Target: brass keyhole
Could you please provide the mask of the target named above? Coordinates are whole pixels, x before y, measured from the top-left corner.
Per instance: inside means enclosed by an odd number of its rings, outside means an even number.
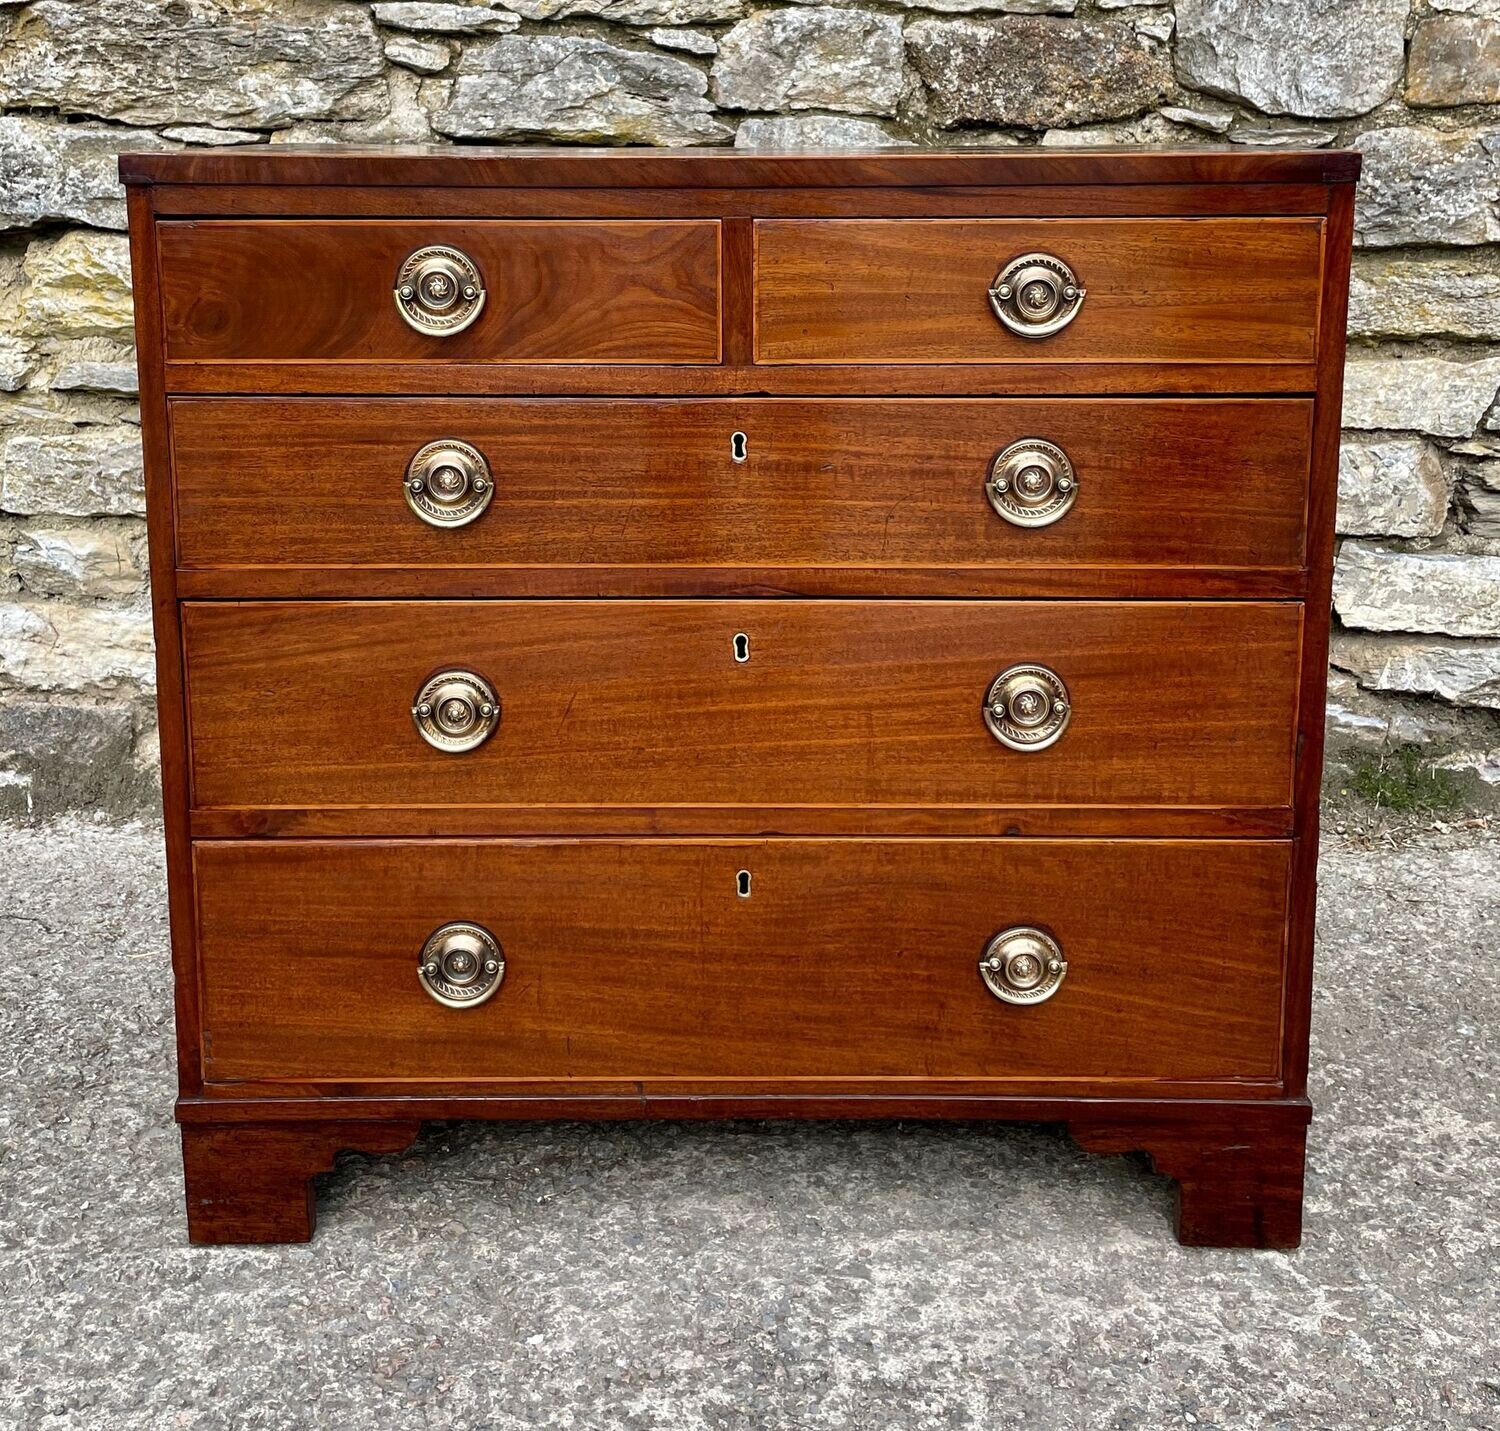
[[[737,872],[736,881],[737,894],[739,898],[747,899],[751,897],[751,872],[743,869]]]
[[[746,663],[750,659],[749,638],[746,633],[737,633],[733,639],[734,660],[738,663]]]
[[[732,460],[736,463],[744,463],[747,459],[748,440],[745,432],[737,431],[732,434],[731,441],[731,452]]]

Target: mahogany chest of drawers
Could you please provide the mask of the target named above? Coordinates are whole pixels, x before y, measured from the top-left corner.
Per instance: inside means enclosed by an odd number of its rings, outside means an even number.
[[[1064,1121],[1086,1149],[1145,1152],[1177,1182],[1183,1242],[1288,1247],[1300,1238],[1319,777],[1354,154],[1318,152],[919,152],[841,155],[626,151],[236,149],[126,157],[148,480],[188,1226],[195,1242],[306,1240],[313,1228],[312,1180],[341,1149],[397,1150],[430,1118],[925,1117]]]

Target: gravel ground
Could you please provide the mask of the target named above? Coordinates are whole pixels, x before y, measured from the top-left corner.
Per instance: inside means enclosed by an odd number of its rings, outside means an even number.
[[[702,1428],[1500,1427],[1497,1284],[1500,841],[1420,838],[1393,850],[1335,840],[1324,856],[1306,1240],[1295,1255],[1178,1249],[1169,1232],[1169,1187],[1136,1158],[1086,1157],[1054,1129],[923,1125],[433,1125],[406,1156],[346,1159],[324,1185],[318,1239],[303,1248],[192,1250],[186,1244],[171,1101],[169,985],[158,832],[71,825],[0,833],[0,1314],[0,1424],[31,1428],[461,1427]]]

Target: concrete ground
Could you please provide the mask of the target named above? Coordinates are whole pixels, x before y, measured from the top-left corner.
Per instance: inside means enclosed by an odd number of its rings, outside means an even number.
[[[705,1428],[1500,1427],[1500,1362],[1496,1356],[1500,972],[1500,841],[1425,835],[1394,849],[1333,836],[1323,870],[1306,1242],[1292,1255],[1178,1249],[1168,1229],[1169,1188],[1137,1159],[1086,1157],[1054,1130],[987,1126],[434,1126],[407,1156],[346,1159],[324,1186],[320,1234],[308,1248],[193,1250],[186,1246],[171,1098],[169,987],[159,834],[74,825],[0,834],[0,1424],[30,1428]]]

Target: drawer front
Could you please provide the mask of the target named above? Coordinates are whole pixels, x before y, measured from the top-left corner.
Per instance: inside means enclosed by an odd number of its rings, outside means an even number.
[[[188,361],[339,360],[346,362],[715,363],[719,360],[719,224],[715,221],[467,222],[310,222],[276,220],[160,224],[158,231],[167,359]],[[484,292],[483,306],[466,328],[441,335],[415,329],[399,313],[394,290],[407,256],[428,247],[455,248],[472,261]]]
[[[1284,807],[1289,802],[1301,610],[1289,603],[619,601],[536,602],[188,603],[183,608],[194,796],[199,807],[440,806],[982,806],[994,804]],[[1072,715],[1050,747],[1017,751],[998,743],[983,719],[986,694],[1002,672],[1020,663],[1043,663],[1064,682]],[[459,668],[484,677],[499,696],[500,718],[488,742],[460,754],[434,749],[419,736],[411,713],[420,687],[435,673]]]
[[[192,399],[171,404],[179,560],[184,567],[611,565],[701,566],[1179,564],[1192,567],[1297,568],[1302,562],[1312,404],[1301,400],[840,400],[667,401]],[[481,456],[496,487],[486,507],[463,526],[434,526],[408,504],[404,485],[417,454],[443,442],[467,444]],[[1060,449],[1067,466],[1047,470],[1048,490],[1033,507],[995,501],[988,484],[1003,453],[1040,450]],[[1075,486],[1066,504],[1054,486],[1059,471]],[[1034,512],[1051,524],[1019,525]]]
[[[1019,1082],[1274,1079],[1278,1069],[1288,847],[1280,843],[1006,840],[503,843],[207,843],[195,847],[206,1073],[210,1081],[546,1081],[682,1079],[993,1079]],[[418,953],[435,930],[454,920],[479,924],[499,941],[505,969],[486,1002],[459,1010],[439,1004],[418,983]],[[1039,927],[1058,943],[1068,968],[1049,999],[1029,1006],[1001,1002],[981,980],[978,961],[995,934],[1015,926]]]
[[[1315,355],[1323,224],[1317,219],[1135,220],[763,220],[756,223],[757,361],[764,363],[851,363],[1310,362]],[[1010,261],[1036,251],[1062,259],[1084,290],[1083,301],[1066,327],[1048,337],[1021,336],[1007,329],[993,311],[990,290]]]

